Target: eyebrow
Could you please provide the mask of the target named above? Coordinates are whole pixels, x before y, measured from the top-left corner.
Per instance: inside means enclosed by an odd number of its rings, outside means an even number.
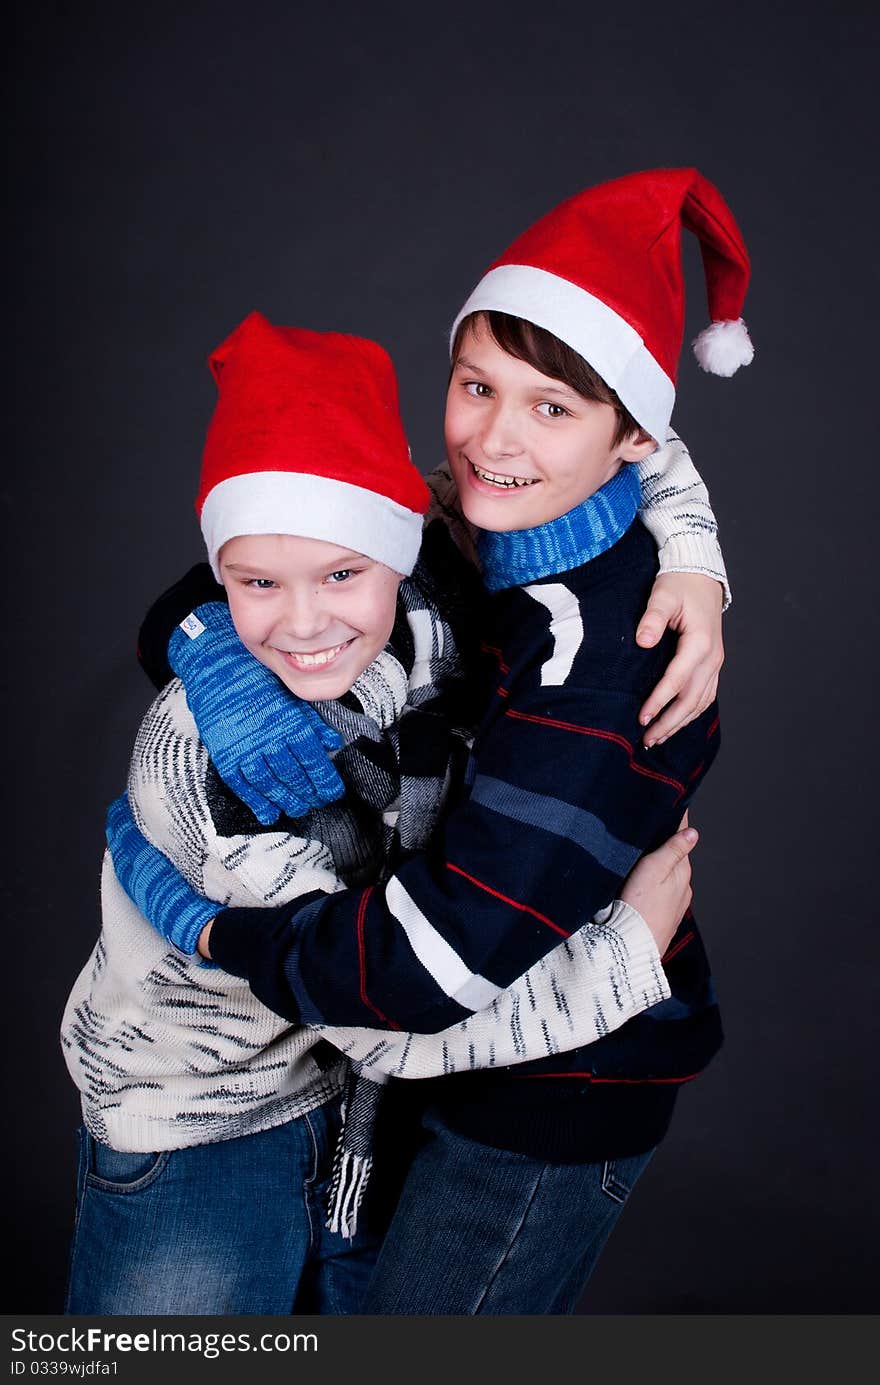
[[[354,561],[363,561],[371,563],[375,561],[353,550],[344,550],[325,563],[319,565],[322,570],[332,571],[347,563]],[[245,572],[274,578],[274,569],[262,569],[261,565],[240,562],[234,563],[224,562],[223,566],[233,572]]]
[[[325,566],[332,569],[342,564],[355,561],[372,563],[374,560],[363,554],[352,550],[346,550],[333,557]]]
[[[574,400],[582,398],[577,391],[570,387],[563,384],[556,386],[543,386],[539,389],[536,388],[535,394],[543,396],[550,395],[557,395]]]

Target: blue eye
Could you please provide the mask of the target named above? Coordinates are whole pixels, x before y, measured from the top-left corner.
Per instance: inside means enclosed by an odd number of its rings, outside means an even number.
[[[254,579],[246,579],[245,585],[260,590],[269,590],[275,587],[275,582],[271,579],[258,578]]]
[[[354,571],[349,569],[342,569],[329,574],[326,580],[332,584],[340,584],[345,582],[350,578],[355,575]]]

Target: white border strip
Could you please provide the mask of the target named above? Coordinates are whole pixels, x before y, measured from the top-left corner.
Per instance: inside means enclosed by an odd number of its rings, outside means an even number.
[[[423,516],[376,492],[325,476],[277,471],[262,471],[229,477],[214,487],[207,495],[201,512],[201,525],[212,569],[219,582],[218,554],[226,540],[248,534],[287,534],[324,540],[365,555],[407,576],[415,565],[421,543]]]
[[[675,387],[634,328],[604,302],[568,280],[532,266],[511,264],[497,267],[484,276],[458,314],[452,327],[451,342],[462,319],[470,313],[495,310],[520,317],[552,332],[584,357],[615,392],[639,424],[661,444],[665,438],[675,398]]]

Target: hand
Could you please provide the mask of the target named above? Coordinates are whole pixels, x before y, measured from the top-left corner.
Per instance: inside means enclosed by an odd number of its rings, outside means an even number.
[[[132,815],[127,794],[123,794],[109,806],[106,823],[106,838],[117,879],[139,910],[164,938],[180,951],[192,956],[197,951],[197,942],[206,922],[216,914],[218,906],[197,893],[167,857],[143,837]]]
[[[687,812],[679,831],[659,848],[641,858],[624,883],[619,897],[639,912],[651,933],[662,958],[692,900],[690,854],[700,835],[687,825]]]
[[[341,797],[346,789],[328,754],[342,746],[342,739],[312,708],[289,692],[275,675],[248,652],[237,636],[228,607],[223,603],[209,603],[198,607],[173,633],[169,641],[169,663],[183,682],[188,704],[208,753],[222,779],[265,826],[275,823],[282,812],[295,818]]]
[[[636,632],[636,641],[642,648],[654,647],[668,627],[679,633],[678,648],[664,675],[642,707],[639,718],[642,725],[650,725],[643,738],[646,747],[660,744],[702,713],[711,703],[717,692],[719,673],[723,662],[722,617],[723,586],[713,578],[695,573],[662,573],[654,583],[648,605]]]

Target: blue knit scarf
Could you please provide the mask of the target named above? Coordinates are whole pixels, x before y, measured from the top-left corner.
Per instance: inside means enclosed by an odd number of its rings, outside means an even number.
[[[531,529],[501,532],[479,531],[478,546],[484,584],[492,592],[528,583],[542,577],[571,570],[604,552],[620,539],[633,522],[640,504],[640,484],[636,465],[626,464],[614,477],[577,507],[555,519]]]

